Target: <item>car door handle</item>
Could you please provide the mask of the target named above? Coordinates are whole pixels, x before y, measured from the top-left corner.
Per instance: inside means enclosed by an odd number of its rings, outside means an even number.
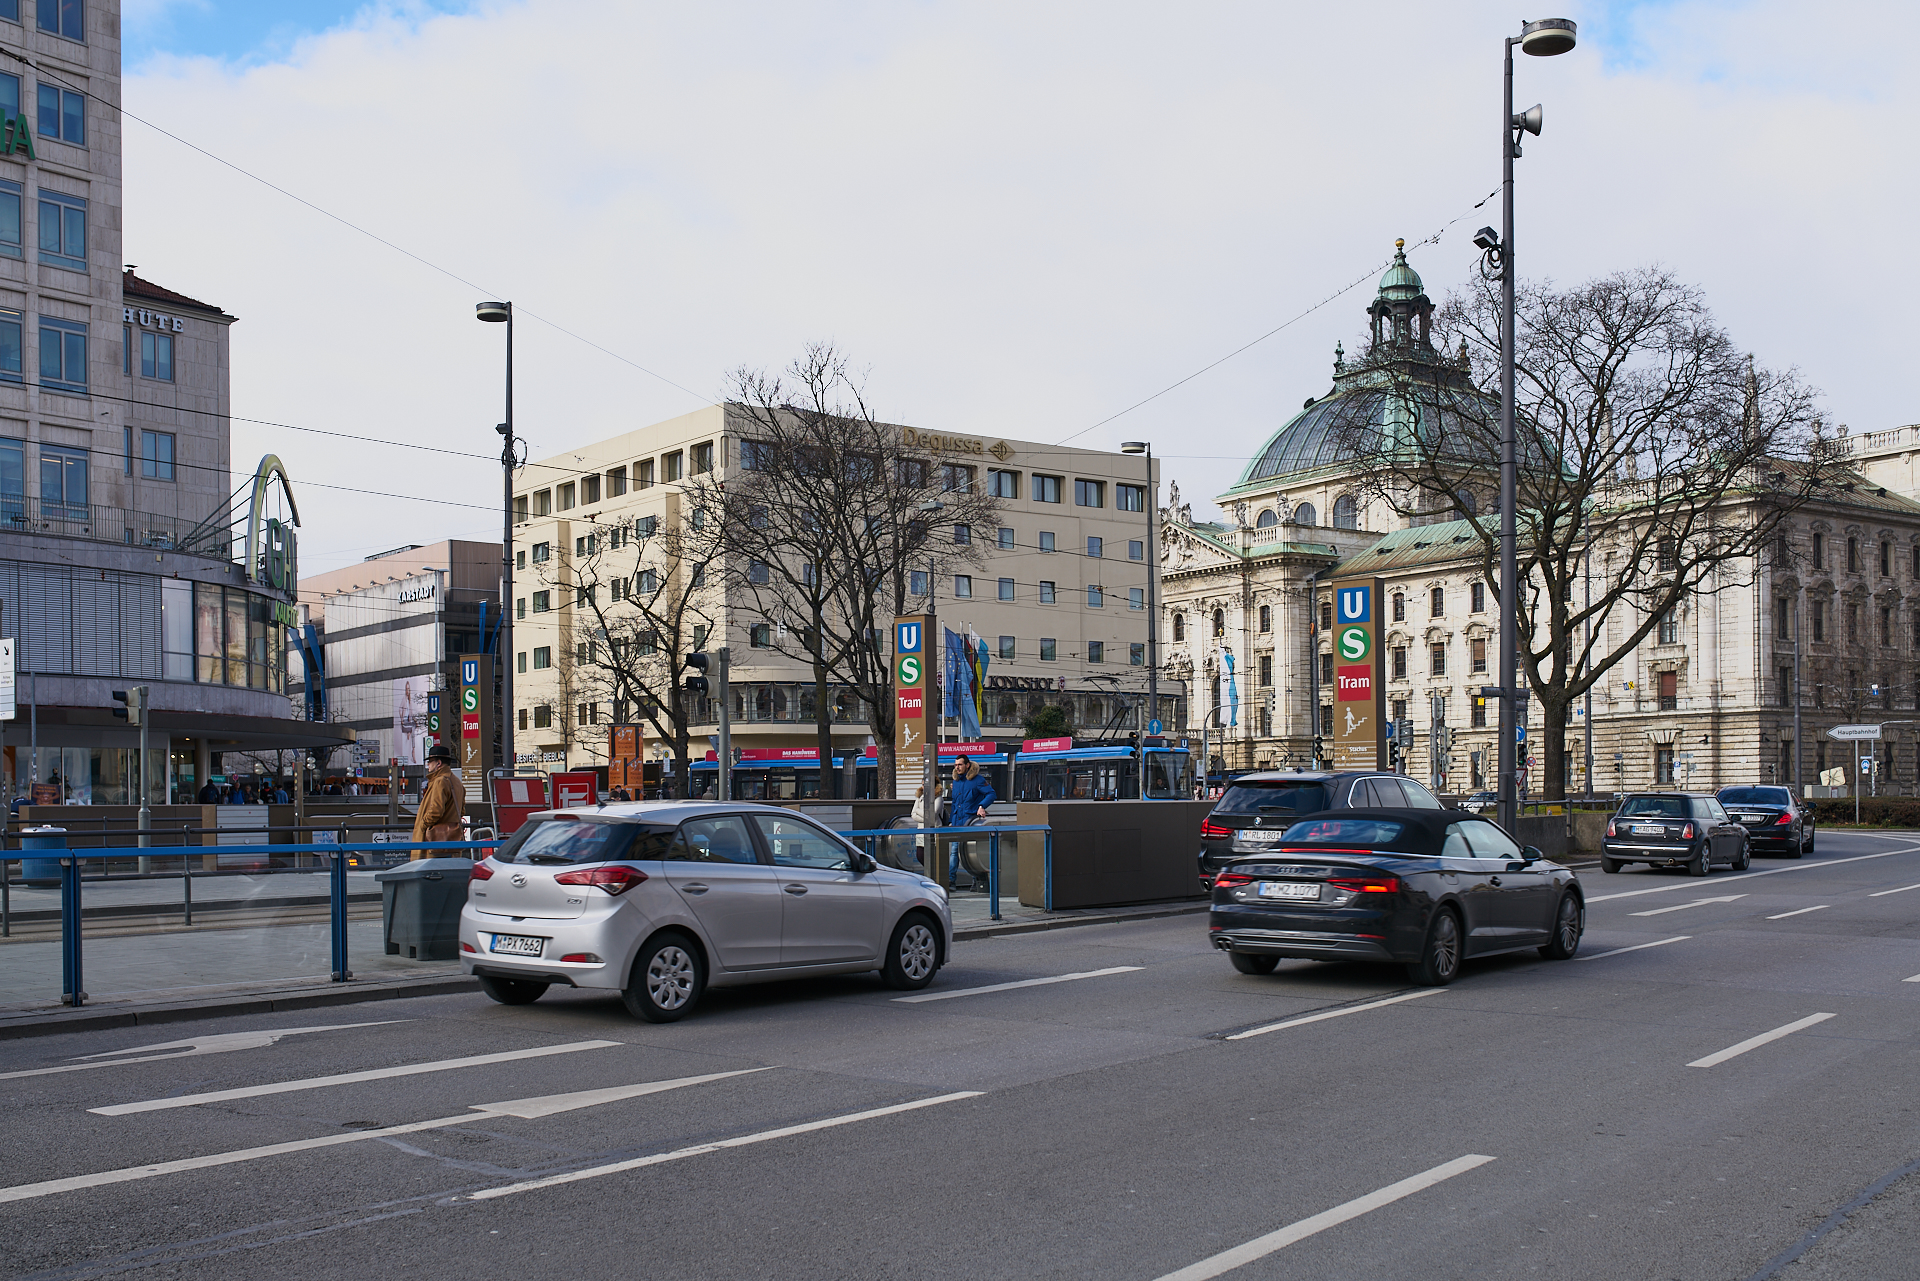
[[[1498,876],[1490,878],[1490,884],[1496,887],[1502,886],[1502,882]]]
[[[680,887],[683,892],[691,894],[702,894],[708,891],[710,887],[703,883],[687,883]]]
[[[789,883],[784,888],[786,892],[797,896],[806,894],[809,891],[807,885],[796,883]]]

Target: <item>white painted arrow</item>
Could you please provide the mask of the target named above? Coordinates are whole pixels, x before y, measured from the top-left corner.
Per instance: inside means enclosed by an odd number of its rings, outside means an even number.
[[[0,1080],[77,1071],[267,1047],[288,1036],[386,1025],[409,1021],[402,1019],[338,1025],[328,1025],[216,1034],[76,1057],[76,1061],[65,1065],[0,1074]]]
[[[1649,917],[1703,905],[1732,902],[1747,896],[1743,894],[1706,898],[1686,903],[1629,914],[1636,917]]]

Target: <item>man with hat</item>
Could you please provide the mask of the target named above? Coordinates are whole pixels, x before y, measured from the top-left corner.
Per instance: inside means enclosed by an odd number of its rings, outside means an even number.
[[[464,788],[457,773],[451,768],[454,753],[444,744],[436,743],[427,753],[428,772],[412,831],[413,839],[436,842],[464,840],[462,821],[464,816]],[[415,859],[460,855],[458,851],[436,851],[415,849],[410,856]]]

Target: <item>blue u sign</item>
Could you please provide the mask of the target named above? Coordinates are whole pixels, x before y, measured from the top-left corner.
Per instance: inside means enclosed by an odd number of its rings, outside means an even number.
[[[1371,590],[1369,586],[1341,588],[1337,592],[1337,617],[1339,624],[1370,622]]]
[[[897,636],[896,653],[901,654],[915,654],[921,652],[922,636],[922,623],[916,622],[904,622],[897,625]]]
[[[461,682],[465,685],[471,686],[478,684],[478,665],[477,660],[464,660],[461,666]]]

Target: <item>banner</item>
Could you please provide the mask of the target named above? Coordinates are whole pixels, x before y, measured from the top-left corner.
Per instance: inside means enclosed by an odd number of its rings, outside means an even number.
[[[1228,717],[1226,723],[1230,728],[1238,725],[1238,697],[1234,658],[1231,650],[1223,650],[1223,657],[1228,675],[1226,698]]]
[[[981,679],[986,659],[984,643],[976,647],[971,639],[949,629],[943,629],[945,661],[945,686],[944,709],[946,715],[957,717],[961,734],[970,738],[978,738],[981,732],[980,723],[982,708],[983,683]]]

